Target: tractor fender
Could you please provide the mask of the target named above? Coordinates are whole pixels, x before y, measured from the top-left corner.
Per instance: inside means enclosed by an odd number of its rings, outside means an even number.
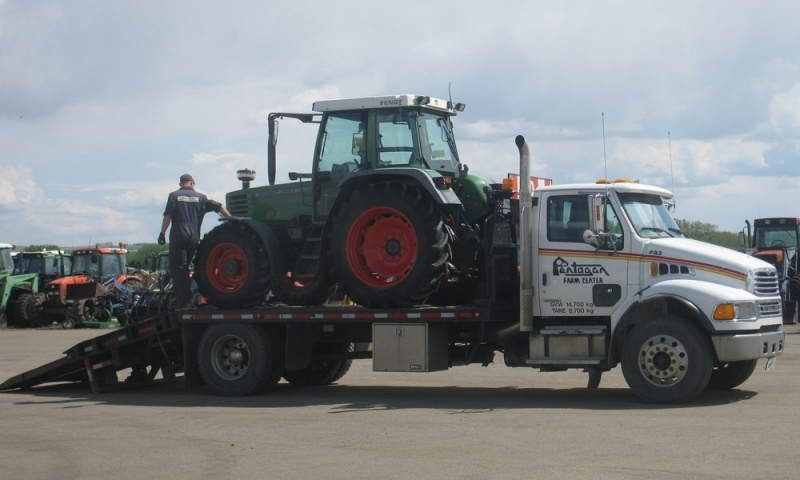
[[[418,168],[410,167],[391,167],[374,170],[365,170],[354,172],[343,179],[338,185],[344,195],[339,195],[333,207],[335,211],[343,199],[352,191],[366,184],[384,181],[419,185],[426,194],[439,206],[463,209],[462,202],[452,189],[439,189],[434,182],[434,178],[427,172]]]
[[[232,216],[224,219],[224,221],[231,222],[237,222],[249,228],[258,235],[265,247],[269,263],[270,273],[274,279],[282,275],[278,267],[281,263],[280,252],[280,246],[277,237],[272,228],[268,225],[255,219],[244,217],[236,217]]]

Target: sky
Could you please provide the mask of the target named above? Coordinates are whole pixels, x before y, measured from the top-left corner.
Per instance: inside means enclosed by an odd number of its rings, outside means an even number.
[[[460,157],[472,173],[498,180],[519,169],[515,137],[524,134],[532,153],[531,173],[561,184],[627,177],[674,191],[676,218],[713,224],[723,231],[741,231],[747,218],[800,215],[800,3],[795,0],[753,1],[402,1],[156,1],[116,2],[96,1],[0,0],[0,241],[21,245],[55,244],[65,247],[105,242],[155,243],[168,193],[177,188],[179,175],[188,172],[195,176],[196,189],[221,202],[226,192],[240,188],[235,171],[246,167],[258,172],[253,186],[266,185],[267,115],[274,111],[309,112],[315,100],[409,93],[452,99],[467,106],[454,120]],[[283,122],[278,147],[278,182],[288,182],[288,171],[310,172],[314,132],[298,122]],[[204,233],[218,223],[212,213],[205,218]]]

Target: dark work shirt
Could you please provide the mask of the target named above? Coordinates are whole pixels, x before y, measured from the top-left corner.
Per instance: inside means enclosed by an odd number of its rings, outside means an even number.
[[[204,194],[197,192],[191,187],[183,187],[170,193],[165,209],[164,214],[171,217],[170,239],[177,239],[199,241],[201,227],[204,215],[210,212],[219,212],[221,207],[220,203],[208,198]]]

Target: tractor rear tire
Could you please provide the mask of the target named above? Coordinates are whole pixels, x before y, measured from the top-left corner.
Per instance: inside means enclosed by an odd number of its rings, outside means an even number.
[[[266,247],[258,236],[253,230],[238,222],[225,222],[208,233],[199,244],[194,262],[195,270],[194,278],[201,293],[211,305],[222,308],[246,308],[254,306],[264,301],[270,288],[270,265]]]
[[[431,201],[417,189],[404,185],[385,182],[371,185],[356,191],[342,205],[329,237],[329,258],[335,278],[354,302],[370,308],[403,308],[421,304],[438,289],[445,276],[449,254],[448,241],[442,216]]]

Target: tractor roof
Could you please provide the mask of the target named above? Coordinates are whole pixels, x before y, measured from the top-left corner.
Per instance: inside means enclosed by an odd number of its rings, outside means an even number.
[[[351,110],[405,107],[422,107],[452,114],[456,114],[457,107],[448,101],[427,96],[408,94],[401,95],[392,95],[320,101],[314,102],[312,109],[318,112],[342,111]]]
[[[100,254],[114,254],[118,255],[125,254],[128,252],[126,250],[118,248],[98,247],[87,248],[73,249],[72,254],[75,255]]]

